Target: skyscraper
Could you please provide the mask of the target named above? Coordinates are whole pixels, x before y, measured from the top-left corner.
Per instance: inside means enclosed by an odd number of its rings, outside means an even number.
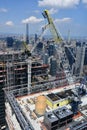
[[[29,33],[28,22],[26,25],[26,44],[29,44]]]
[[[36,33],[35,36],[35,43],[38,39],[38,37]]]
[[[49,57],[47,53],[45,53],[43,57],[43,62],[44,64],[48,64],[48,59]]]
[[[51,56],[55,54],[55,48],[54,44],[50,44],[48,49],[48,53],[50,57]]]
[[[50,60],[50,75],[55,76],[57,71],[57,62],[55,57],[53,55]]]
[[[6,39],[8,49],[9,48],[13,47],[13,45],[14,39],[12,37],[7,37]]]

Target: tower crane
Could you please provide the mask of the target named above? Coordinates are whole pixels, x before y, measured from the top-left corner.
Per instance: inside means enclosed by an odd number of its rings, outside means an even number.
[[[34,51],[38,44],[42,39],[42,37],[44,34],[46,30],[46,28],[44,27],[42,28],[45,28],[42,32],[38,39],[35,43],[31,50],[29,48],[27,44],[25,43],[27,42],[23,42],[24,50],[25,54],[27,54],[27,56],[31,56],[31,55]]]
[[[45,11],[41,14],[45,17],[43,18],[46,18],[48,22],[48,24],[43,27],[43,30],[40,36],[33,47],[32,48],[31,50],[30,50],[25,42],[23,42],[24,47],[25,51],[25,55],[26,54],[29,56],[33,53],[35,49],[38,44],[42,39],[42,37],[47,28],[49,27],[54,39],[55,43],[59,43],[64,42],[64,40],[60,33],[56,28],[52,18],[51,17],[48,10],[43,10]],[[70,49],[67,47],[73,58],[76,60],[76,58]]]
[[[45,18],[47,19],[48,23],[45,27],[45,29],[48,27],[50,27],[50,30],[53,35],[55,43],[59,43],[64,42],[64,40],[60,33],[56,28],[54,24],[53,20],[50,15],[48,10],[44,10],[44,12],[42,14],[44,17]],[[68,46],[67,47],[68,49],[74,59],[75,61],[76,59],[76,58]],[[70,31],[69,29],[69,33],[68,36],[69,34],[68,38],[68,42],[70,42]]]
[[[64,40],[60,33],[56,28],[52,18],[51,17],[48,10],[43,10],[45,11],[41,14],[45,17],[43,18],[46,18],[48,22],[48,24],[43,27],[43,30],[40,36],[35,44],[30,51],[30,49],[29,49],[26,43],[27,42],[23,42],[24,47],[25,51],[25,52],[29,57],[32,53],[32,51],[33,53],[35,49],[38,44],[42,39],[42,37],[47,28],[49,27],[54,39],[55,43],[59,43],[64,42]],[[69,51],[75,60],[75,56],[74,55],[68,47],[68,49]]]
[[[51,33],[52,33],[54,37],[54,41],[57,43],[59,43],[63,41],[63,39],[59,32],[60,31],[57,31],[52,18],[50,17],[49,12],[48,10],[44,10],[44,12],[42,13],[45,19],[46,18],[48,20],[48,24],[43,27],[43,30],[40,36],[35,44],[32,48],[31,50],[30,50],[25,42],[23,42],[24,47],[25,51],[25,52],[29,57],[35,49],[38,44],[41,40],[44,33],[48,27],[50,27]]]
[[[40,41],[41,41],[44,34],[46,30],[47,29],[44,29],[38,39],[35,43],[35,44],[32,48],[30,52],[32,53],[30,54],[32,54]]]
[[[40,42],[45,31],[44,29],[43,31],[35,44],[30,51],[30,49],[29,49],[27,44],[25,43],[27,42],[23,42],[24,50],[24,52],[28,57],[26,62],[28,63],[28,94],[30,92],[31,84],[31,72],[32,60],[31,62],[32,58],[31,60],[31,55],[34,51],[39,42]]]
[[[58,60],[57,61],[59,66],[60,64],[60,67],[58,68],[61,68],[61,64],[63,69],[67,67],[70,68],[69,61],[66,55],[67,54],[62,52],[65,52],[65,48],[62,47],[62,45],[67,47],[67,48],[74,60],[75,62],[76,60],[76,58],[73,53],[69,47],[65,42],[59,31],[60,30],[57,30],[53,21],[53,20],[50,15],[48,10],[44,10],[42,14],[45,19],[47,19],[48,23],[49,24],[45,25],[45,29],[49,27],[51,32],[52,33],[55,44],[57,45],[58,42],[58,49],[56,46],[56,57]],[[69,33],[68,42],[70,42],[70,30]],[[63,43],[65,44],[60,44]],[[61,60],[64,59],[63,61]],[[64,57],[66,58],[63,58]]]
[[[46,27],[50,27],[50,30],[54,37],[54,41],[57,43],[59,43],[63,41],[63,39],[59,32],[60,31],[57,31],[52,18],[51,18],[48,10],[44,10],[43,14],[42,12],[43,17],[47,19],[48,23],[45,27],[48,28]]]

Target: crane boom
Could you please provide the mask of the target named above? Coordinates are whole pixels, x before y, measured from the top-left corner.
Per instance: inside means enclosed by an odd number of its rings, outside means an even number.
[[[34,45],[31,50],[29,48],[27,44],[25,43],[27,42],[23,42],[24,51],[28,56],[32,56],[31,55],[34,51],[40,41],[41,41],[44,34],[48,25],[46,26],[45,27],[44,25],[43,30],[41,34],[38,39]]]
[[[31,53],[26,43],[27,42],[23,42],[24,49],[24,53],[28,56],[31,56]]]
[[[44,34],[46,30],[46,27],[43,27],[44,29],[38,39],[35,44],[32,48],[30,52],[33,53],[36,47],[40,41],[41,41]]]
[[[46,18],[48,21],[48,23],[47,28],[49,24],[51,31],[54,36],[54,41],[57,43],[61,42],[62,40],[63,42],[63,39],[60,34],[59,31],[58,32],[53,22],[53,19],[50,17],[49,12],[48,10],[44,10],[44,12],[42,13],[45,19]],[[70,47],[67,47],[72,56],[73,56],[74,60],[76,60],[75,56],[74,55],[69,48]],[[69,33],[68,41],[70,41],[70,30]]]
[[[59,42],[63,41],[63,39],[60,34],[56,29],[55,24],[54,26],[53,20],[50,16],[48,10],[43,10],[45,11],[41,14],[45,17],[43,18],[46,18],[48,22],[48,24],[52,33],[54,37],[54,41],[58,43]]]

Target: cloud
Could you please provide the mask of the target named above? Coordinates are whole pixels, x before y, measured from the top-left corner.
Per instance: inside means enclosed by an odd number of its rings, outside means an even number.
[[[50,14],[54,14],[58,12],[58,10],[53,8],[52,7],[49,11]]]
[[[0,8],[0,12],[6,13],[8,10],[4,8]]]
[[[39,0],[38,3],[38,4],[40,7],[44,6],[42,7],[47,6],[53,7],[66,8],[70,8],[75,6],[79,4],[80,0]]]
[[[22,20],[22,23],[39,23],[44,20],[40,18],[36,18],[35,16],[32,16],[26,19]]]
[[[54,23],[55,22],[56,23],[67,23],[71,21],[72,21],[72,19],[68,17],[60,19],[55,19]]]
[[[15,24],[11,21],[8,21],[4,24],[8,26],[13,26]]]
[[[85,4],[87,4],[87,0],[83,0],[81,1]]]

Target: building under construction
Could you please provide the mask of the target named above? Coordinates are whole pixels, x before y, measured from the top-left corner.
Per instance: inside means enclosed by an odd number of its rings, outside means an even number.
[[[81,108],[87,105],[87,97],[85,96],[87,92],[86,86],[84,84],[80,84],[77,79],[75,83],[71,74],[68,69],[64,70],[64,69],[69,67],[68,63],[65,57],[63,57],[65,54],[66,53],[62,53],[62,46],[60,46],[64,44],[59,45],[59,48],[56,49],[56,54],[55,54],[51,51],[52,55],[48,55],[50,56],[45,58],[45,64],[42,59],[43,59],[40,55],[40,51],[38,56],[36,53],[35,56],[32,53],[36,46],[37,46],[38,42],[37,41],[34,48],[30,50],[32,51],[27,50],[27,47],[25,43],[25,53],[22,51],[14,51],[12,50],[8,51],[4,51],[0,53],[0,78],[1,86],[0,93],[1,91],[0,98],[0,103],[2,103],[0,110],[1,117],[0,120],[1,127],[0,129],[2,129],[5,124],[5,118],[9,130],[54,130],[58,129],[61,130],[65,130],[68,128],[71,130],[70,126],[74,127],[75,126],[75,122],[84,120],[85,123],[87,120],[87,116],[84,116],[87,111],[83,109],[83,114],[78,107],[81,102]],[[51,26],[51,30],[54,34],[54,40],[56,43],[60,41],[60,42],[64,42],[62,38],[57,31],[51,18],[47,10],[45,10],[43,14],[48,21],[48,22]],[[86,129],[87,125],[85,124],[81,130]],[[28,45],[29,40],[27,34],[26,40]],[[81,95],[79,91],[80,89],[83,94]],[[63,58],[63,62],[62,64],[61,60]],[[5,97],[3,91],[3,89],[5,93]],[[78,128],[74,130],[79,130]],[[27,52],[29,55],[26,55]],[[50,49],[54,49],[54,46],[53,48]],[[28,25],[27,28],[28,30]],[[49,54],[49,50],[48,53]]]
[[[1,103],[0,108],[0,127],[4,128],[1,126],[5,125],[5,102],[3,88],[6,88],[6,86],[8,90],[14,89],[18,89],[23,87],[24,89],[24,85],[28,84],[28,86],[29,90],[31,86],[34,86],[34,84],[40,84],[45,82],[43,81],[47,82],[48,74],[47,70],[49,66],[45,64],[42,63],[39,58],[34,59],[36,58],[30,59],[26,58],[25,54],[24,54],[20,51],[14,51],[12,50],[8,51],[0,52],[0,105]]]
[[[27,83],[27,62],[25,62],[25,59],[23,55],[22,54],[20,58],[20,56],[21,52],[17,51],[18,52],[10,51],[9,52],[7,51],[4,52],[0,52],[0,126],[2,127],[4,125],[5,121],[5,106],[4,95],[3,88],[7,87],[8,86],[10,87],[7,89],[11,88],[11,86],[17,85],[21,85]]]
[[[85,109],[87,106],[87,98],[85,95],[80,97],[82,103],[80,106],[80,108],[78,108],[78,105],[75,105],[78,103],[79,99],[76,94],[76,90],[78,89],[80,85],[79,83],[62,87],[57,87],[55,84],[55,82],[53,82],[53,86],[52,87],[50,83],[48,84],[46,83],[38,85],[38,92],[34,90],[37,90],[37,86],[33,86],[30,90],[28,89],[27,85],[22,88],[12,90],[8,91],[7,89],[4,89],[6,97],[6,101],[5,103],[6,111],[5,109],[6,115],[6,121],[10,130],[38,130],[36,129],[41,130],[67,130],[68,127],[70,130],[74,130],[73,128],[76,127],[75,130],[80,130],[78,129],[80,128],[82,130],[86,130],[87,126],[87,116],[86,114],[87,110]],[[73,103],[74,100],[75,104],[71,105],[70,104],[71,101]],[[74,107],[75,110],[73,111],[72,107]],[[48,88],[44,86],[48,85]],[[66,96],[63,96],[64,92]],[[83,122],[81,125],[80,122]],[[77,122],[77,127],[76,125]],[[54,87],[55,85],[55,89]]]

